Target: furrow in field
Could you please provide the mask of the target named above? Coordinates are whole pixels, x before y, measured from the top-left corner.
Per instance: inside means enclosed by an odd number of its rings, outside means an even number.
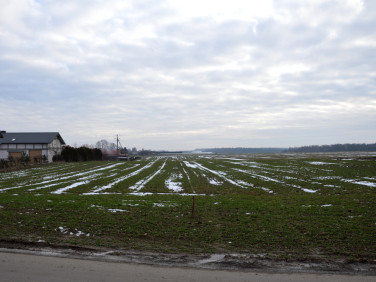
[[[60,185],[64,184],[71,183],[69,186],[76,184],[74,183],[83,182],[90,183],[91,181],[96,179],[103,174],[99,173],[96,173],[98,174],[95,174],[75,179],[75,181],[73,184],[71,182],[72,180],[61,182],[54,183],[43,186],[38,187],[30,189],[27,190],[30,191],[34,191],[49,188]],[[62,189],[63,189],[62,192],[67,191],[65,190],[70,190],[71,188],[66,188],[68,189],[63,188],[56,190],[58,191]],[[53,194],[61,194],[59,193],[55,193],[57,191],[54,192],[50,192]],[[75,188],[76,187],[80,185],[76,185]]]
[[[161,172],[164,167],[166,163],[166,160],[162,165],[155,173],[148,177],[139,181],[134,185],[130,187],[129,188],[129,189],[137,191],[139,191],[150,181],[157,175]]]
[[[232,168],[233,170],[238,171],[243,173],[248,174],[254,177],[255,178],[262,179],[262,180],[274,182],[279,183],[284,183],[283,181],[277,180],[272,178],[257,174],[249,172],[250,171],[234,168]]]
[[[215,179],[211,178],[209,178],[206,174],[202,173],[201,175],[207,179],[207,180],[210,184],[219,186],[223,184],[223,182],[221,182]],[[184,164],[188,167],[197,169],[198,167],[199,169],[198,165],[192,164],[187,161],[184,161]],[[198,173],[197,175],[196,171],[192,170],[192,171],[198,178]],[[189,180],[190,181],[188,174],[185,172],[186,173]],[[184,168],[183,170],[185,171]]]
[[[224,161],[227,163],[238,165],[244,166],[247,167],[257,168],[261,168],[262,164],[256,162],[246,161],[242,160],[244,161],[239,162],[229,161]]]
[[[117,163],[115,164],[108,165],[102,166],[98,166],[93,169],[90,169],[90,170],[78,173],[75,172],[64,174],[58,177],[57,179],[53,180],[52,181],[68,179],[82,176],[86,175],[100,171],[102,171],[110,169],[120,165],[122,165],[122,163]],[[44,179],[48,178],[51,176],[47,175]]]
[[[156,161],[152,161],[154,162],[151,162],[137,170],[131,173],[119,178],[112,182],[104,186],[94,189],[92,192],[84,193],[84,195],[89,195],[98,194],[105,190],[112,188],[115,185],[129,178],[138,174],[142,171],[150,167],[155,164]]]
[[[208,171],[212,173],[233,184],[244,189],[245,188],[258,188],[266,192],[270,193],[274,193],[273,191],[267,188],[263,187],[256,187],[251,183],[241,180],[235,180],[237,181],[232,180],[225,176],[223,172],[220,172],[209,169],[195,162],[192,164],[186,161],[184,161],[185,165],[192,168],[198,168],[204,171]],[[217,181],[218,180],[208,178],[204,173],[203,176],[207,178],[210,184],[215,185],[221,185],[224,183]]]
[[[91,181],[79,181],[81,182],[77,182],[65,187],[52,192],[50,193],[53,194],[61,194],[66,191],[79,186],[82,185],[89,183]]]
[[[257,179],[260,179],[266,181],[280,183],[291,187],[296,188],[308,193],[314,193],[318,191],[316,190],[315,190],[304,188],[300,186],[292,184],[288,184],[282,181],[254,173],[249,171],[235,168],[232,169],[249,175]]]
[[[365,186],[372,187],[376,187],[376,183],[368,181],[353,180],[349,179],[342,179],[340,180],[344,182],[351,183]]]
[[[0,192],[4,192],[8,190],[11,190],[20,188],[24,188],[25,186],[25,184],[20,184],[22,185],[6,188],[2,188],[1,187]]]
[[[140,196],[158,195],[171,195],[188,196],[208,196],[205,194],[187,193],[168,193],[163,193],[145,192],[132,192],[127,194],[131,195]]]
[[[43,185],[42,187],[38,187],[30,189],[27,191],[32,191],[46,188],[61,184],[62,182],[60,181],[65,180],[72,179],[94,173],[99,171],[103,171],[117,166],[123,164],[121,163],[116,163],[118,164],[113,164],[104,166],[102,165],[90,170],[79,173],[77,173],[73,172],[60,175],[55,178],[55,175],[47,175],[42,178],[47,180],[41,182],[35,183],[31,182],[27,182],[22,185],[19,185],[14,187],[4,188],[0,189],[0,192],[15,189],[28,187],[26,186],[36,186]]]
[[[26,170],[3,173],[1,177],[0,183],[8,181],[10,179],[15,179],[15,178],[19,179],[23,177],[26,178],[35,177],[41,174],[51,173],[54,172],[54,173],[60,171],[65,170],[67,165],[62,165],[58,167],[60,168],[53,167],[45,168],[33,168]]]
[[[183,166],[182,162],[180,162],[181,169],[182,169],[185,175],[188,180],[190,188],[191,188],[193,193],[195,193],[195,191],[192,185],[191,179],[188,173]]]
[[[232,180],[225,176],[223,172],[215,171],[208,168],[196,162],[193,162],[196,167],[204,171],[207,171],[218,176],[219,177],[232,184],[239,187],[244,188],[249,188],[239,184],[239,183]]]
[[[61,188],[55,191],[51,192],[51,194],[61,194],[69,190],[77,187],[82,185],[90,183],[91,181],[96,179],[97,177],[103,175],[100,173],[96,173],[98,174],[95,174],[78,179],[78,182],[76,182],[70,185],[63,188]],[[105,170],[110,169],[119,165],[121,164],[115,164],[106,167],[93,170],[93,172],[96,172]],[[81,174],[81,175],[85,175],[88,173],[83,173],[85,174]],[[138,166],[136,165],[137,166],[132,166],[134,167]]]

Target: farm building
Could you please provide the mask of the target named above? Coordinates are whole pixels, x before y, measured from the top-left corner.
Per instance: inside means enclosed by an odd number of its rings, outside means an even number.
[[[63,145],[65,145],[64,141],[58,132],[43,132],[13,133],[9,133],[5,131],[0,131],[0,159],[7,159],[12,156],[15,159],[20,159],[24,155],[29,156],[31,161],[38,159],[46,158],[47,162],[52,162],[53,156],[58,155],[61,153]]]

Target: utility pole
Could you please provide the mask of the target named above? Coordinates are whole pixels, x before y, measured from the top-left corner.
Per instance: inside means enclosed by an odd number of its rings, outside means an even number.
[[[117,134],[116,138],[117,144],[117,155],[119,155],[119,138]]]

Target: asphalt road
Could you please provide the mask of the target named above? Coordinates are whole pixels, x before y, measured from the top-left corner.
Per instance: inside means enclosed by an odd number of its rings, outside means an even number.
[[[135,264],[97,261],[36,255],[17,253],[0,252],[0,281],[8,282],[15,281],[19,282],[26,281],[52,281],[56,282],[63,281],[130,281],[134,282],[143,281],[177,281],[182,282],[203,281],[207,282],[216,281],[229,281],[233,282],[244,281],[277,281],[281,282],[288,281],[302,281],[306,282],[315,281],[342,282],[359,281],[376,281],[376,276],[365,276],[318,274],[296,273],[265,273],[211,270],[188,268],[165,267]]]

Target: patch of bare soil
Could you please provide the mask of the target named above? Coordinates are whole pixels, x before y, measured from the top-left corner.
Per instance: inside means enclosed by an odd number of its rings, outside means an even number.
[[[0,251],[7,252],[31,254],[92,260],[114,262],[119,262],[151,265],[177,267],[200,268],[205,269],[228,270],[263,272],[298,273],[324,273],[339,274],[362,275],[376,275],[376,262],[351,262],[341,259],[332,259],[320,257],[309,259],[288,259],[273,258],[260,254],[201,254],[197,255],[185,254],[171,254],[112,249],[102,248],[84,247],[61,245],[54,245],[43,242],[26,242],[14,240],[0,240]]]

